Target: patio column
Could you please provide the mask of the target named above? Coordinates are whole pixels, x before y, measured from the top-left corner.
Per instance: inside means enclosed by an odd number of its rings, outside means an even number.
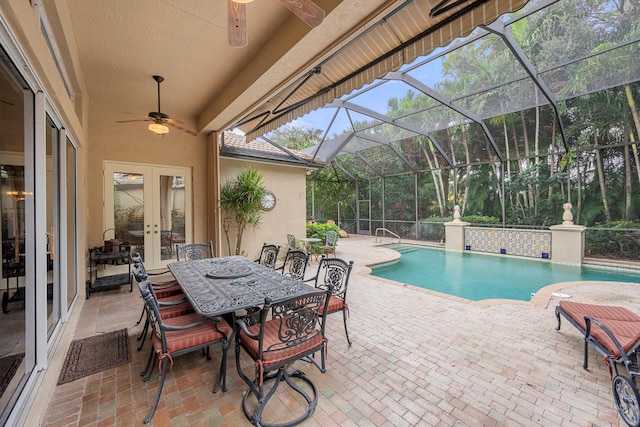
[[[465,250],[464,231],[465,227],[470,225],[470,223],[461,221],[460,216],[460,207],[456,204],[454,207],[454,217],[453,221],[445,223],[445,249],[448,250],[461,252]]]
[[[572,206],[570,202],[563,205],[564,210],[562,219],[563,219],[562,225],[555,225],[550,227],[551,233],[551,262],[556,263],[576,265],[581,265],[584,257],[585,239],[585,233],[586,227],[573,224],[573,216],[571,210]]]

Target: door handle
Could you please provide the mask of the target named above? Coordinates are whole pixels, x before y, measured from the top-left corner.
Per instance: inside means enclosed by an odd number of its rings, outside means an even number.
[[[54,228],[50,226],[50,230],[48,238],[48,243],[49,249],[50,259],[54,260],[54,241],[55,243],[54,236]]]

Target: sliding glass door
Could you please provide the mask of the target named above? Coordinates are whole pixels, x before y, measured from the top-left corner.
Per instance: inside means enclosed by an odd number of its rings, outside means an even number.
[[[4,425],[8,415],[8,410],[15,402],[34,366],[33,341],[33,331],[27,331],[27,326],[34,317],[32,306],[24,304],[27,284],[26,253],[25,246],[34,242],[25,239],[27,227],[26,202],[26,161],[25,144],[33,135],[29,135],[29,121],[33,122],[34,93],[26,88],[26,84],[6,57],[6,53],[0,47],[0,128],[2,132],[0,139],[0,210],[1,220],[0,233],[2,240],[1,252],[2,264],[2,277],[0,286],[2,295],[2,314],[0,314],[0,367],[4,379],[0,383],[0,425]]]

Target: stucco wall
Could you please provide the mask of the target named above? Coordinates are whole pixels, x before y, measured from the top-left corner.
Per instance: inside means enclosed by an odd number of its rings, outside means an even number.
[[[220,158],[220,175],[221,185],[232,179],[245,168],[250,166],[256,168],[262,175],[266,189],[274,193],[276,197],[276,206],[271,210],[263,213],[259,229],[247,229],[243,235],[242,248],[248,258],[256,259],[264,242],[281,245],[281,254],[286,253],[286,234],[293,234],[299,238],[304,237],[306,232],[306,171],[302,168],[289,167],[266,163],[251,162],[225,158]],[[221,234],[223,255],[227,255],[229,251],[224,232]],[[231,229],[230,233],[231,251],[235,249],[235,229]]]
[[[149,165],[189,167],[192,171],[193,193],[193,241],[205,241],[207,237],[207,152],[206,147],[207,139],[205,135],[193,136],[172,128],[166,136],[158,136],[149,131],[146,122],[116,123],[117,120],[129,120],[139,118],[120,113],[114,108],[110,108],[107,100],[90,100],[88,173],[89,199],[87,214],[90,245],[102,245],[102,233],[105,229],[102,204],[103,196],[103,164],[105,160],[137,163]],[[153,102],[150,101],[149,109],[153,109]],[[187,123],[187,127],[194,127],[193,123]]]

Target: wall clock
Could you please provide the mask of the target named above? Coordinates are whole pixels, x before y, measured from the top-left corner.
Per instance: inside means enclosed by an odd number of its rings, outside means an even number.
[[[261,206],[263,210],[267,211],[272,210],[275,206],[276,202],[276,198],[274,194],[270,191],[266,191],[264,195],[261,199]]]

